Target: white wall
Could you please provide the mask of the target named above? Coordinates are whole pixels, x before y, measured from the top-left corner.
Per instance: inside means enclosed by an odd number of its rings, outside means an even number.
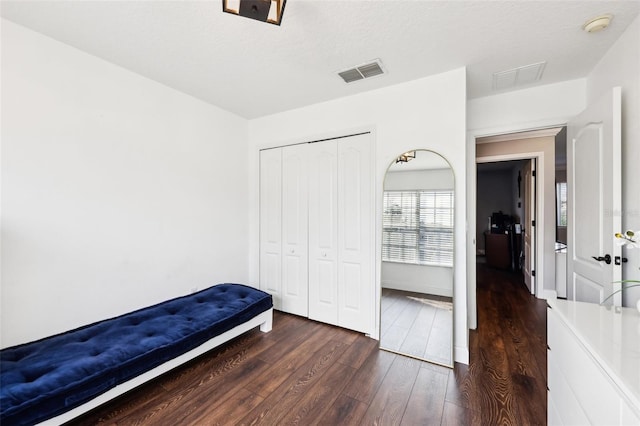
[[[444,266],[434,266],[410,264],[391,262],[382,262],[381,277],[381,286],[384,288],[449,297],[453,297],[453,268]]]
[[[455,319],[455,357],[457,361],[468,362],[468,331],[466,323],[465,218],[466,199],[465,184],[465,125],[466,81],[465,68],[410,82],[253,120],[249,124],[251,203],[250,207],[251,217],[250,227],[251,243],[251,284],[258,285],[258,250],[259,246],[258,219],[259,149],[347,134],[357,131],[370,130],[374,132],[376,158],[375,164],[377,207],[375,213],[377,227],[376,244],[376,286],[380,283],[381,198],[384,175],[388,167],[400,153],[415,149],[430,149],[439,153],[447,159],[453,167],[456,185],[455,289],[454,299]],[[375,318],[376,329],[372,334],[377,335],[379,318]]]
[[[584,109],[586,98],[586,79],[577,79],[568,81],[525,89],[469,100],[467,107],[467,128],[475,134],[483,136],[495,135],[512,132],[516,130],[526,130],[552,126],[565,123],[571,118]]]
[[[586,79],[579,79],[470,100],[467,104],[467,194],[469,237],[467,241],[467,251],[475,254],[476,212],[476,201],[475,197],[476,179],[475,164],[476,150],[475,139],[479,137],[503,134],[553,126],[564,125],[568,120],[582,111],[586,105]],[[469,285],[469,322],[471,329],[477,326],[475,285]],[[467,279],[469,283],[476,283],[475,259],[472,255],[467,260]]]
[[[248,212],[248,165],[237,160],[237,153],[246,151],[247,121],[243,119],[7,21],[2,20],[2,235],[1,330],[3,347],[38,338],[138,308],[220,282],[246,282],[248,278]]]
[[[640,65],[640,18],[638,16],[587,77],[587,102],[594,102],[608,90],[615,86],[622,86],[622,91],[622,222],[623,229],[640,230]],[[629,259],[628,263],[623,265],[623,279],[640,279],[640,250],[624,250],[623,255]],[[623,305],[628,306],[634,306],[637,300],[640,300],[640,288],[633,288],[623,294]]]
[[[454,176],[450,169],[437,169],[433,170],[399,171],[388,171],[385,177],[384,184],[384,190],[446,190],[454,188]]]

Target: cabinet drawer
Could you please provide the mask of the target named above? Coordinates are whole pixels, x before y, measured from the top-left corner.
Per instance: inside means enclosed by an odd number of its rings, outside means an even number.
[[[553,310],[549,310],[548,320],[549,358],[549,382],[552,395],[554,391],[551,385],[553,376],[562,375],[585,414],[590,424],[620,424],[620,409],[621,397],[618,389],[580,343],[575,336],[563,322],[559,320]],[[559,403],[556,407],[562,407]]]
[[[548,397],[547,422],[548,426],[560,426],[564,425],[564,424],[556,407],[555,408],[555,403],[550,394]]]
[[[573,390],[564,377],[561,371],[556,364],[556,361],[553,356],[553,348],[548,354],[548,385],[549,389],[548,396],[548,409],[549,425],[559,424],[576,425],[587,425],[590,423],[582,407],[576,398]],[[554,413],[554,417],[560,421],[552,420],[552,407],[556,410],[560,408],[559,412]]]
[[[621,419],[620,424],[623,425],[635,426],[640,425],[640,417],[638,413],[632,409],[630,405],[624,400],[621,400]]]

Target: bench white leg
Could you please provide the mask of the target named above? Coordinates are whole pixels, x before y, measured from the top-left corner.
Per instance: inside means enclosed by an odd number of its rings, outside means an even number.
[[[272,314],[273,312],[274,311],[270,310],[266,320],[261,324],[260,325],[260,331],[266,333],[266,332],[270,332],[272,329],[273,318]]]

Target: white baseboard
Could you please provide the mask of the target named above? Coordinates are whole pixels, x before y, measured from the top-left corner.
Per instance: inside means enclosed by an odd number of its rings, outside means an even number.
[[[469,363],[469,351],[468,347],[455,346],[454,349],[454,361],[460,363],[461,363],[468,365]]]
[[[452,290],[450,289],[422,284],[419,286],[404,285],[398,285],[397,283],[385,281],[383,280],[381,284],[382,288],[413,292],[421,293],[440,296],[449,297],[453,297]]]

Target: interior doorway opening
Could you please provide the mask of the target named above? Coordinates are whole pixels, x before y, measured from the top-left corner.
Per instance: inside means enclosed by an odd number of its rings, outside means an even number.
[[[521,277],[532,295],[535,294],[535,222],[536,200],[535,173],[535,158],[478,163],[476,180],[477,184],[476,191],[477,196],[476,209],[476,263],[485,264],[487,268],[510,272]]]
[[[529,287],[536,297],[542,299],[557,297],[556,276],[558,272],[556,266],[556,237],[557,233],[556,218],[556,161],[566,162],[566,152],[562,147],[561,141],[566,139],[566,131],[562,126],[507,134],[475,138],[476,171],[481,164],[535,159],[535,177],[532,181],[534,186],[533,192],[534,198],[530,206],[535,206],[531,215],[535,221],[528,224],[530,228],[535,228],[535,237],[531,231],[532,243],[530,258],[535,262],[535,268],[531,270],[533,281]],[[482,244],[483,232],[488,226],[488,217],[480,220],[474,217],[474,242],[474,249]],[[470,278],[471,282],[475,282],[475,267]],[[517,177],[513,177],[509,180],[516,186]],[[477,188],[473,188],[475,194],[477,200]]]

